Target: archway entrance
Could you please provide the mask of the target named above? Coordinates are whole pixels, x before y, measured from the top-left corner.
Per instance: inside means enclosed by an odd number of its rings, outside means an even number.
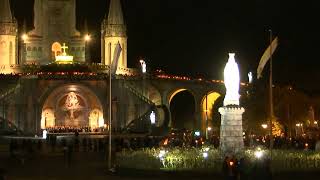
[[[47,98],[44,103],[42,107],[41,120],[41,129],[60,126],[75,127],[87,127],[93,129],[106,126],[103,115],[103,109],[99,99],[97,97],[90,89],[82,85],[74,84],[70,84],[68,85],[64,85],[53,90]]]
[[[171,116],[171,127],[177,129],[183,129],[192,130],[196,128],[195,113],[195,99],[192,93],[185,89],[182,89],[178,90],[172,94],[169,100]]]
[[[201,104],[202,114],[201,129],[205,132],[208,127],[210,127],[209,130],[210,131],[212,130],[217,131],[217,129],[212,129],[215,128],[217,127],[215,125],[214,127],[214,122],[220,121],[220,119],[215,119],[216,116],[218,112],[217,109],[218,108],[217,105],[218,100],[221,96],[219,93],[215,92],[210,92],[202,98]]]

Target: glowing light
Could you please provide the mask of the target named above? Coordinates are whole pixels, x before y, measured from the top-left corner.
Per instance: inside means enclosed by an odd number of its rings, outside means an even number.
[[[98,124],[99,127],[104,127],[105,126],[104,121],[105,120],[101,117],[99,117]]]
[[[248,75],[248,79],[249,83],[252,83],[252,72],[249,72]]]
[[[229,53],[229,58],[224,70],[224,81],[226,89],[226,94],[224,100],[224,106],[231,105],[239,105],[239,96],[240,98],[239,91],[240,81],[238,65],[235,61],[235,57],[234,59],[235,54],[233,53]]]
[[[205,159],[208,157],[208,153],[207,152],[203,152],[202,154]]]
[[[158,157],[161,159],[163,159],[166,153],[166,151],[164,150],[160,150]]]
[[[267,124],[263,124],[261,125],[263,129],[265,129],[269,126]]]
[[[47,131],[48,130],[44,129],[42,134],[42,138],[45,139],[47,138]]]
[[[319,123],[316,121],[314,121],[314,124],[317,125]]]
[[[207,130],[210,131],[213,129],[210,127],[208,127]]]
[[[151,124],[155,124],[156,122],[156,118],[155,113],[153,110],[150,115],[150,118]]]
[[[146,71],[146,65],[145,61],[141,59],[139,62],[140,62],[142,70],[142,73],[146,73],[147,69]]]
[[[67,48],[68,50],[68,46],[65,45],[65,42],[61,48],[63,51],[61,55],[59,55],[55,56],[56,62],[62,64],[69,64],[73,62],[73,56],[71,56],[67,55],[66,50]]]
[[[23,41],[26,41],[28,39],[28,35],[27,34],[23,34],[21,37]]]
[[[230,166],[233,166],[234,164],[233,160],[232,162],[231,160],[229,163]]]
[[[168,139],[169,138],[165,139],[164,143],[163,144],[163,145],[167,145],[168,143]]]
[[[86,34],[84,38],[86,42],[87,42],[91,40],[91,37],[88,33],[87,36]]]
[[[259,147],[254,153],[255,157],[259,159],[263,156],[263,152]]]
[[[196,131],[195,134],[195,136],[200,136],[200,131]]]

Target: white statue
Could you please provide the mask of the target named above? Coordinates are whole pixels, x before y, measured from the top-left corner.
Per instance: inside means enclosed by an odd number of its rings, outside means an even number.
[[[150,115],[150,118],[151,124],[155,124],[156,122],[156,118],[155,113],[153,110]]]
[[[146,71],[146,64],[144,60],[140,60],[141,67],[142,69],[142,73],[146,73],[147,69]]]
[[[42,136],[43,134],[42,138],[45,139],[47,138],[47,133],[48,133],[46,129],[44,129],[43,132]]]
[[[224,70],[224,81],[226,89],[226,94],[224,100],[224,106],[231,105],[239,105],[239,96],[240,98],[239,91],[240,79],[238,66],[236,62],[234,56],[236,55],[233,53],[229,53],[229,58]]]

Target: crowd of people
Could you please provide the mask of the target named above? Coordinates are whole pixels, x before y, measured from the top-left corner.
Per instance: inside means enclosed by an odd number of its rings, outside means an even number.
[[[81,126],[77,127],[69,126],[55,126],[53,127],[49,127],[46,129],[48,133],[82,133],[101,132],[105,132],[107,131],[106,128],[102,127],[94,128],[87,126]]]
[[[319,137],[315,137],[301,136],[294,137],[276,136],[278,137],[273,137],[273,149],[285,149],[306,150],[320,150],[320,147],[316,147],[319,141]],[[249,147],[254,146],[261,146],[270,147],[270,137],[268,136],[246,136],[245,141],[244,139],[245,146]]]

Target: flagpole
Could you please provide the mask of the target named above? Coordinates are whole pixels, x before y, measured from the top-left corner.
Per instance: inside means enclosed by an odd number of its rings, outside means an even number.
[[[273,92],[272,88],[273,84],[273,76],[272,59],[272,53],[273,49],[272,44],[272,31],[271,29],[269,30],[270,36],[270,62],[269,83],[269,97],[270,113],[269,130],[270,130],[269,134],[270,142],[270,157],[272,160],[272,153],[273,143],[272,126],[272,121],[274,116],[273,101]]]
[[[112,144],[112,136],[111,138],[112,132],[112,103],[111,105],[112,101],[112,96],[111,98],[112,92],[112,88],[111,84],[112,80],[111,75],[111,47],[110,45],[109,52],[109,146],[108,161],[108,165],[109,171],[112,167],[111,161],[112,155],[111,150],[112,150],[111,146]]]

